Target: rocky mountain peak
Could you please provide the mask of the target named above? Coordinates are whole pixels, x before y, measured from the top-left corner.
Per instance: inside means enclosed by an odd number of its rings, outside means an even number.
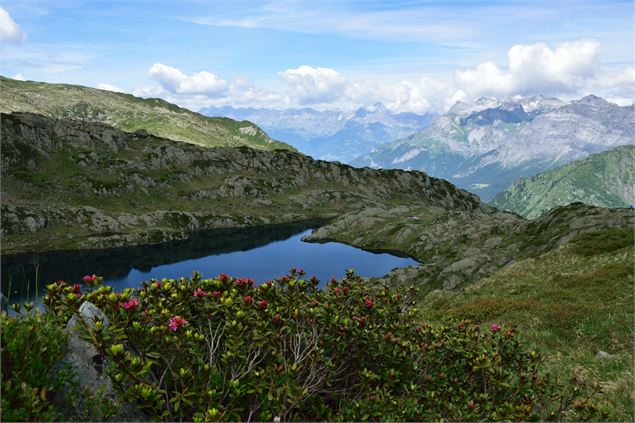
[[[574,102],[574,103],[584,105],[588,105],[596,107],[606,107],[611,105],[612,104],[602,98],[595,95],[588,95],[579,100]]]

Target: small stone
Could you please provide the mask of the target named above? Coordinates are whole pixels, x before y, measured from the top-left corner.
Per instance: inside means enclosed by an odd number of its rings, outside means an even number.
[[[144,129],[139,129],[135,131],[135,135],[139,138],[146,138],[149,136],[148,132]]]
[[[600,359],[611,359],[615,358],[615,356],[604,351],[599,350],[596,356],[596,357]]]
[[[80,306],[79,311],[81,317],[87,325],[94,329],[96,320],[100,320],[103,321],[105,327],[109,325],[109,320],[105,314],[98,308],[90,302],[86,301]]]

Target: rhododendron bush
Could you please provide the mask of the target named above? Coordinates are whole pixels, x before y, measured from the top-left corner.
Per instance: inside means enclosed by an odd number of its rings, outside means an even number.
[[[317,280],[293,269],[288,276],[255,287],[252,279],[235,279],[223,274],[209,280],[195,273],[191,279],[145,281],[140,288],[116,293],[98,277],[85,277],[81,291],[62,282],[49,285],[45,303],[51,313],[68,320],[84,301],[91,301],[107,314],[110,324],[97,324],[94,329],[84,328],[106,360],[108,372],[123,397],[153,417],[165,420],[271,421],[275,419],[308,421],[323,420],[361,421],[366,420],[517,420],[565,418],[570,409],[585,408],[576,385],[560,386],[541,373],[538,354],[523,350],[513,329],[497,324],[487,328],[459,321],[430,325],[400,295],[383,285],[371,284],[349,271],[341,281],[332,280],[321,290]]]

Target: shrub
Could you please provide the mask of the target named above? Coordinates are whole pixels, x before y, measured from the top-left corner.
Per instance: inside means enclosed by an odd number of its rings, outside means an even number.
[[[625,247],[631,246],[635,243],[633,228],[609,228],[602,230],[578,235],[572,242],[573,248],[573,252],[582,256],[591,256],[615,251]]]
[[[457,306],[445,311],[445,314],[452,318],[462,320],[467,320],[478,323],[484,322],[499,318],[507,313],[522,310],[529,310],[534,311],[540,306],[532,301],[525,301],[495,298],[477,300]]]
[[[52,394],[61,385],[51,377],[51,369],[61,359],[66,347],[66,340],[59,320],[51,318],[52,316],[37,311],[31,312],[30,307],[22,316],[9,317],[4,311],[0,314],[1,336],[1,366],[2,372],[1,421],[44,421],[61,419],[62,416],[51,403]]]
[[[282,420],[321,421],[407,420],[411,421],[450,420],[519,420],[564,418],[572,408],[588,409],[577,386],[561,386],[540,371],[540,355],[522,349],[514,330],[494,325],[484,328],[463,321],[434,325],[419,321],[416,309],[406,307],[399,294],[379,285],[370,285],[350,271],[341,281],[331,280],[323,290],[318,289],[318,280],[303,278],[303,272],[292,270],[288,276],[254,287],[252,279],[235,279],[222,274],[213,279],[203,279],[196,272],[191,279],[149,280],[139,288],[116,293],[99,278],[88,277],[82,292],[66,284],[50,284],[45,302],[50,312],[67,320],[84,300],[93,302],[109,316],[110,326],[98,325],[88,335],[107,358],[108,371],[124,399],[135,403],[153,418],[175,421],[180,420],[270,421],[279,416]]]

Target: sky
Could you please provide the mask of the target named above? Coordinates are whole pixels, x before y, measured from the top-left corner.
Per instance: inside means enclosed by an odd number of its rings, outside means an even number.
[[[199,0],[164,1],[36,0],[0,0],[0,75],[17,79],[77,84],[149,97],[161,97],[193,110],[209,105],[220,106],[279,108],[310,107],[319,109],[352,110],[381,102],[394,112],[444,112],[457,101],[471,101],[481,96],[502,97],[541,95],[570,99],[593,93],[621,105],[631,105],[635,96],[635,13],[633,0],[528,1],[340,0],[209,1]]]

